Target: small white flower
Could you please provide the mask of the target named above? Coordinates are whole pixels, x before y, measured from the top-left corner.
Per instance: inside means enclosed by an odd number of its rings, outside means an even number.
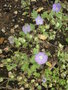
[[[12,36],[11,35],[8,39],[10,44],[14,44],[14,37]]]
[[[44,76],[42,79],[43,84],[44,83],[46,82],[46,78]]]

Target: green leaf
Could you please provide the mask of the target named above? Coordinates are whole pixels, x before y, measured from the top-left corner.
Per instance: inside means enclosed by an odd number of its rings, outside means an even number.
[[[68,28],[67,26],[65,30],[68,30]]]
[[[26,42],[27,41],[23,38],[19,37],[18,39],[22,44]]]
[[[24,7],[27,8],[25,7],[30,5],[30,0],[21,0],[21,7],[24,8]]]
[[[21,36],[25,37],[25,33],[22,31],[18,34]]]
[[[60,19],[62,19],[62,13],[56,13],[56,17]]]
[[[43,14],[41,14],[41,16],[44,20],[46,17],[49,21],[49,16],[47,12],[43,12]]]
[[[50,80],[49,76],[53,74],[52,73],[49,69],[45,69],[45,75],[48,80]]]
[[[66,84],[64,79],[60,79],[59,82],[60,85],[65,85]]]
[[[39,49],[35,48],[33,50],[33,54],[37,54],[39,51]]]
[[[32,63],[35,63],[35,56],[32,56],[30,59],[31,64]]]
[[[30,69],[32,72],[37,70],[35,69],[37,68],[36,65],[32,65]]]
[[[16,37],[14,40],[17,48],[18,47],[22,44],[21,43]]]
[[[11,64],[13,65],[7,65],[7,70],[9,71],[13,69],[18,65],[14,64]]]
[[[68,82],[66,86],[65,85],[65,90],[68,90]]]
[[[28,70],[28,76],[31,76],[32,74],[32,72],[29,68]]]
[[[3,78],[1,76],[0,78],[0,82],[3,82]]]
[[[59,30],[62,26],[62,21],[60,20],[58,20],[56,24],[56,27],[54,28],[59,28]]]
[[[41,85],[38,85],[37,89],[39,90],[43,90],[42,89]]]
[[[44,32],[43,35],[45,35],[47,38],[49,36],[47,32]]]
[[[63,16],[63,20],[64,20],[68,21],[68,16]]]
[[[68,38],[66,38],[66,42],[68,43]]]
[[[40,77],[40,73],[34,72],[33,76],[34,74],[35,76],[36,77]]]
[[[30,24],[31,28],[31,30],[35,30],[35,25],[34,24]]]
[[[60,0],[55,0],[55,3],[58,3],[59,1]]]
[[[35,18],[39,15],[38,14],[34,9],[32,13],[31,12],[32,18],[36,19]]]
[[[51,90],[55,90],[55,88],[51,88]]]
[[[51,11],[49,15],[50,18],[53,18],[53,15],[56,13],[52,11]]]
[[[29,70],[28,69],[29,64],[28,63],[24,63],[21,68],[21,70],[25,71]]]
[[[24,54],[24,60],[28,60],[28,58],[26,54]]]

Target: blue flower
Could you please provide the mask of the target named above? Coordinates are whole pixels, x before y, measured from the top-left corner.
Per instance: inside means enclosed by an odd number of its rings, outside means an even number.
[[[43,18],[42,20],[41,16],[38,15],[36,19],[35,18],[36,24],[37,25],[42,25],[43,23]]]
[[[44,83],[46,82],[46,78],[44,76],[42,79],[43,84]]]
[[[39,53],[35,55],[35,60],[39,65],[44,64],[47,62],[48,58],[48,56],[43,52],[39,52]]]
[[[23,32],[26,34],[31,31],[31,28],[29,24],[25,24],[22,28]]]
[[[56,12],[59,12],[61,8],[61,7],[60,3],[55,3],[57,4],[53,4],[53,6],[52,10]]]

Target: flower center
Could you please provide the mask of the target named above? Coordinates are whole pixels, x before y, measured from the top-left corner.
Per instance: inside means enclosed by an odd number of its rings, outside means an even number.
[[[44,58],[41,56],[38,57],[42,60]]]
[[[58,7],[56,7],[56,10],[58,10]]]
[[[37,21],[40,22],[40,20]]]

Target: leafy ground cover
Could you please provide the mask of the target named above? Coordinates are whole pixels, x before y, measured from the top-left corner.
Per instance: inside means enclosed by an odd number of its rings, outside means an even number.
[[[0,90],[68,90],[68,47],[68,1],[66,0],[0,0]]]

